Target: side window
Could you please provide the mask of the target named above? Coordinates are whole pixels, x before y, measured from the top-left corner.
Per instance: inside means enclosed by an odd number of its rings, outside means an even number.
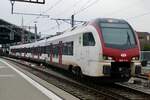
[[[83,46],[95,46],[95,41],[92,33],[90,32],[86,33],[84,33],[83,36]]]
[[[68,55],[73,55],[73,42],[66,43],[68,44]]]
[[[50,53],[50,46],[48,44],[45,48],[45,53],[48,54]]]
[[[58,58],[59,50],[58,46],[56,45],[54,45],[53,48],[53,57],[54,57]]]
[[[63,44],[63,55],[73,55],[73,41],[69,42],[67,42]]]
[[[63,55],[67,55],[68,54],[68,50],[67,45],[65,42],[63,45]]]

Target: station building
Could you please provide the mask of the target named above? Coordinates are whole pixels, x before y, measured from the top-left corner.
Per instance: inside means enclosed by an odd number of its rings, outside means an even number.
[[[38,40],[39,36],[37,35],[36,35],[33,33],[19,26],[13,24],[2,19],[0,19],[0,44],[2,49],[3,47],[4,51],[8,51],[10,45],[20,44],[22,43],[31,42],[35,40],[35,36]]]
[[[138,36],[140,42],[140,46],[142,51],[150,51],[150,33],[146,32],[136,32]]]

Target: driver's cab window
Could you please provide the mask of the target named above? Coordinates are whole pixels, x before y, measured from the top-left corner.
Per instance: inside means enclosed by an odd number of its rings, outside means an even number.
[[[83,46],[95,46],[95,42],[92,32],[86,32],[88,33],[84,33],[83,36]]]

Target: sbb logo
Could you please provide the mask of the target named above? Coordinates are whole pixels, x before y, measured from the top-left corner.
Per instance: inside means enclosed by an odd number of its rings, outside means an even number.
[[[122,52],[121,57],[126,57],[127,56],[124,52],[123,54]]]

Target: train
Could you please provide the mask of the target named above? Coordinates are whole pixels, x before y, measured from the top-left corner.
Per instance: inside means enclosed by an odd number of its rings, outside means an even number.
[[[10,55],[27,58],[29,59],[40,60],[60,68],[67,70],[76,75],[80,76],[82,75],[94,78],[98,77],[103,78],[104,76],[107,80],[107,78],[116,79],[128,79],[132,76],[134,76],[141,73],[141,64],[139,60],[140,56],[140,47],[138,38],[136,33],[128,22],[122,19],[106,18],[97,18],[97,19],[87,22],[82,25],[74,27],[61,33],[58,35],[53,36],[33,42],[19,45],[10,46]]]

